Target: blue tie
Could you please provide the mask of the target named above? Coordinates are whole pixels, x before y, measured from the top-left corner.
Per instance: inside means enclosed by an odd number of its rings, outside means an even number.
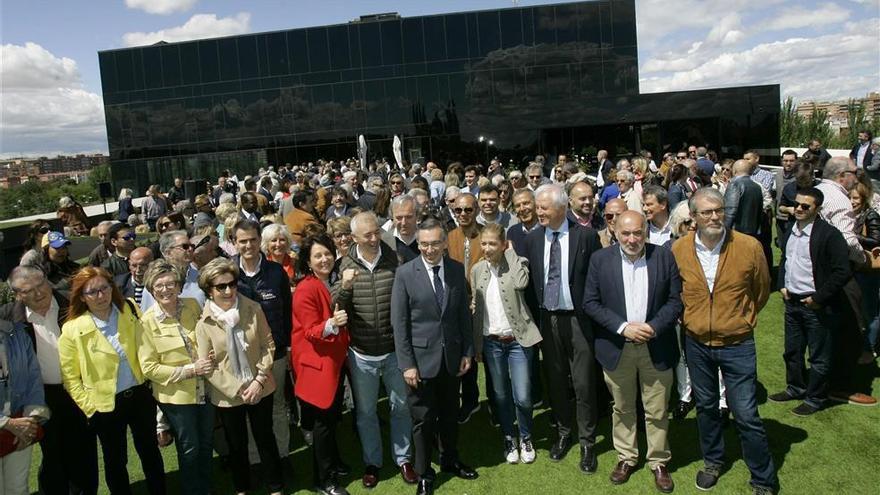
[[[437,265],[432,267],[434,273],[433,282],[434,286],[435,298],[439,309],[442,313],[443,308],[443,304],[445,293],[442,280],[440,276],[440,270],[441,266]]]
[[[548,273],[547,280],[544,291],[544,308],[551,311],[558,309],[561,284],[561,246],[559,240],[560,232],[553,232],[553,239],[551,243],[548,267]]]

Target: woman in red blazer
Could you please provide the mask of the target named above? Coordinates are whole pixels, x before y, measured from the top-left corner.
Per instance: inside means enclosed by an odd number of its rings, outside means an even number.
[[[297,264],[297,272],[307,275],[297,284],[293,299],[293,327],[291,341],[293,369],[296,377],[294,391],[300,402],[303,416],[314,419],[313,438],[314,475],[316,487],[322,493],[334,495],[348,493],[337,481],[337,472],[341,466],[335,435],[335,428],[342,400],[341,373],[346,360],[349,338],[346,311],[331,307],[331,295],[329,291],[329,280],[336,258],[334,243],[325,233],[303,239]]]

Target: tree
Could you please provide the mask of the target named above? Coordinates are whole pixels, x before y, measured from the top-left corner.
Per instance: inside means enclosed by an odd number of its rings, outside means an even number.
[[[780,110],[780,144],[784,147],[800,147],[805,139],[811,139],[805,137],[805,119],[797,113],[793,98],[789,95],[785,100]]]

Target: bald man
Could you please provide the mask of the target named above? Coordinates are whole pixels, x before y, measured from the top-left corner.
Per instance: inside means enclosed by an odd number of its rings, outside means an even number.
[[[144,278],[147,267],[154,259],[151,249],[144,247],[138,247],[131,251],[128,257],[129,272],[115,276],[115,282],[122,292],[123,297],[133,299],[137,305],[140,305],[144,289]]]
[[[647,221],[640,211],[624,211],[617,217],[615,230],[619,244],[602,249],[593,255],[588,271],[584,297],[584,311],[595,323],[595,355],[603,369],[604,379],[614,399],[612,422],[613,443],[619,460],[610,477],[611,483],[617,485],[626,483],[636,468],[639,458],[637,438],[637,403],[640,396],[644,406],[647,447],[646,461],[654,476],[655,487],[663,493],[673,492],[674,484],[667,468],[671,455],[668,439],[668,403],[673,383],[673,369],[679,358],[675,329],[675,324],[682,311],[680,275],[672,253],[667,249],[647,243],[648,235]],[[623,290],[601,290],[621,286]]]
[[[615,233],[615,223],[620,214],[628,210],[628,206],[624,200],[620,198],[615,198],[608,201],[604,210],[604,218],[606,225],[604,229],[598,231],[598,233],[602,247],[607,247],[618,242]]]
[[[725,220],[725,227],[757,238],[761,225],[763,206],[763,194],[760,185],[751,179],[752,164],[747,159],[739,159],[733,165],[733,177],[724,193]]]

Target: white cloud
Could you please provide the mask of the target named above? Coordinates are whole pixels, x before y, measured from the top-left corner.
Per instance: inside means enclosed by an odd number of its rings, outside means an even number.
[[[214,14],[194,14],[184,25],[152,32],[131,32],[123,35],[123,43],[127,46],[141,46],[154,44],[159,41],[174,42],[242,34],[250,31],[250,13],[242,12],[232,16],[219,18]]]
[[[850,18],[850,11],[839,5],[831,3],[825,3],[815,8],[806,8],[802,6],[793,6],[780,10],[779,15],[774,16],[766,23],[761,27],[765,30],[777,30],[796,29],[808,27],[819,28],[845,21]]]
[[[151,14],[155,14],[166,15],[177,12],[184,12],[189,10],[196,4],[198,0],[125,0],[125,3],[128,8],[141,10]]]
[[[102,98],[84,88],[75,61],[65,57],[57,57],[38,44],[28,42],[24,45],[7,44],[2,46],[0,70],[0,97],[3,103],[0,113],[0,154],[34,153],[49,149],[66,150],[80,150],[87,149],[106,150],[107,145]]]

